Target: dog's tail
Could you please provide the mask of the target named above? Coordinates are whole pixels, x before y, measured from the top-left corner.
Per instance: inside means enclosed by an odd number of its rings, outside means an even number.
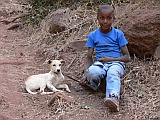
[[[55,92],[43,92],[39,94],[43,95],[48,94],[53,94]]]
[[[26,87],[27,92],[31,94],[37,94],[39,92],[33,92],[28,88]]]

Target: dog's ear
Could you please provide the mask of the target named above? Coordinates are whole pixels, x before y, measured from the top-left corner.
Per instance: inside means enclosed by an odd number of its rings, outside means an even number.
[[[65,61],[61,59],[60,61],[61,63],[65,63]]]
[[[48,60],[48,64],[51,64],[52,62],[52,60]]]

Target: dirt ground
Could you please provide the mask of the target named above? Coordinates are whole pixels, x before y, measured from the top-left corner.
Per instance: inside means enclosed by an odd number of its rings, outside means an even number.
[[[45,59],[40,48],[29,42],[24,32],[20,30],[7,30],[9,24],[5,24],[4,22],[0,22],[0,49],[0,89],[1,87],[0,96],[0,120],[76,120],[74,119],[81,120],[125,120],[160,120],[160,81],[159,76],[143,76],[145,72],[148,75],[145,68],[152,70],[155,64],[159,64],[159,61],[154,61],[154,64],[149,62],[141,62],[136,60],[137,64],[134,63],[133,62],[129,63],[126,72],[125,81],[124,87],[126,92],[121,98],[120,107],[120,112],[114,113],[110,113],[106,108],[103,103],[103,99],[106,95],[100,90],[96,92],[89,90],[85,90],[78,92],[75,91],[76,82],[66,76],[65,75],[66,82],[69,86],[72,92],[67,94],[72,97],[75,101],[74,103],[70,103],[66,101],[60,100],[55,101],[55,103],[50,106],[47,105],[53,97],[53,95],[31,95],[26,93],[24,83],[27,77],[33,74],[37,74],[42,73],[49,72],[49,66],[45,63]],[[84,55],[82,51],[77,51],[68,47],[62,55],[61,54],[62,58],[66,60],[68,64],[65,64],[62,68],[62,70],[67,71],[73,71],[69,74],[74,74],[73,76],[79,78],[80,74],[82,74],[83,67],[79,61],[83,62]],[[1,0],[0,4],[1,10],[5,10],[1,14],[0,19],[10,18],[12,14],[12,10],[16,10],[21,8],[21,6],[15,7],[17,4],[17,0]],[[70,66],[75,66],[74,69],[70,69]],[[152,67],[148,68],[149,63]],[[4,14],[5,12],[9,14]],[[138,63],[139,67],[137,67]]]

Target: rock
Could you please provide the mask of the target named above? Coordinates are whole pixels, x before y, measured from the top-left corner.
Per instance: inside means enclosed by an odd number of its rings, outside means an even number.
[[[70,47],[76,50],[78,50],[85,51],[89,48],[85,46],[86,40],[81,40],[83,41],[74,41],[70,43],[69,47]]]
[[[63,23],[59,21],[52,21],[49,31],[51,34],[55,34],[61,32],[65,30],[65,27]]]
[[[131,55],[135,55],[141,58],[144,58],[153,56],[156,49],[159,45],[160,41],[160,12],[159,10],[155,10],[144,9],[140,10],[137,10],[132,13],[131,16],[130,16],[126,19],[124,23],[120,29],[124,32],[126,37],[129,42],[128,48],[129,50]]]
[[[154,58],[160,58],[160,44],[156,49],[154,54]]]
[[[67,10],[68,9],[62,10],[64,9],[60,9],[56,11],[55,12],[52,17],[52,20],[50,24],[49,32],[52,34],[54,34],[64,31],[66,27],[65,24],[64,17]]]

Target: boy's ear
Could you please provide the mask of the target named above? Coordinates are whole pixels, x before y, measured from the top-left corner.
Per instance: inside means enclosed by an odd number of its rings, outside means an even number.
[[[114,13],[113,16],[113,20],[115,20],[116,19]]]
[[[61,59],[60,61],[61,63],[65,63],[65,61]]]
[[[51,64],[52,62],[52,60],[48,60],[48,64]]]

